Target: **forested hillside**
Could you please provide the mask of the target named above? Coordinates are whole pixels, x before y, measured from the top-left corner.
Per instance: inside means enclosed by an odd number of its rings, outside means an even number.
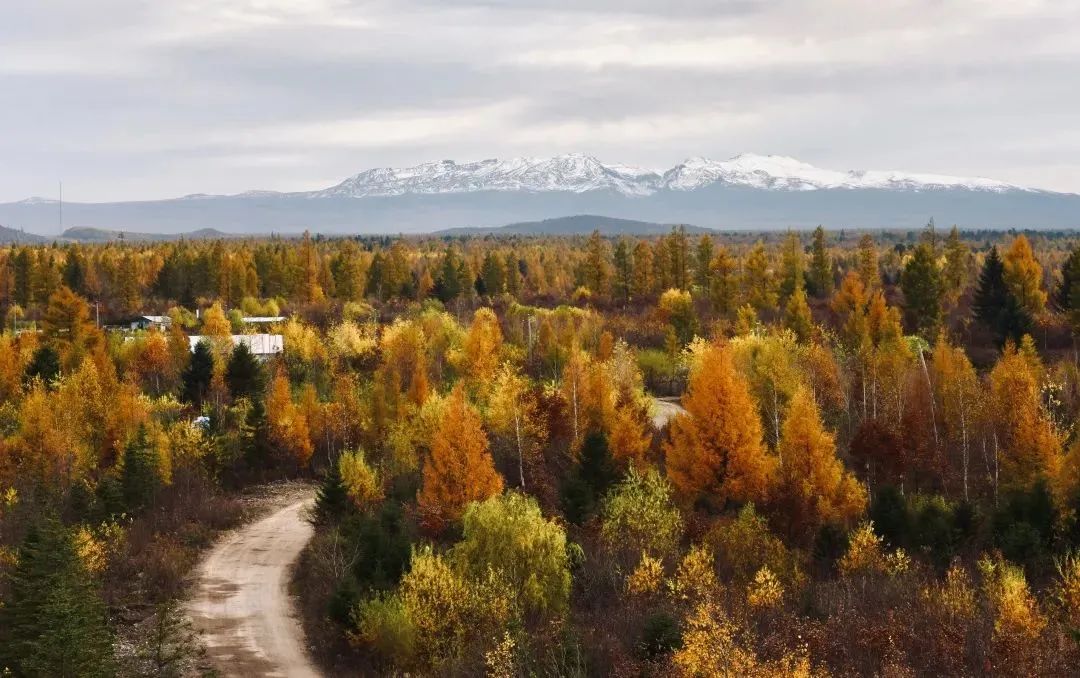
[[[5,246],[0,251],[0,664],[19,676],[178,675],[200,665],[197,639],[182,614],[186,575],[218,532],[245,519],[244,491],[271,481],[303,478],[318,484],[313,537],[298,566],[295,579],[309,644],[328,675],[1067,675],[1080,663],[1080,351],[1080,240],[1069,233],[938,232],[932,223],[922,231],[697,235],[678,229],[659,237],[298,238]],[[280,335],[282,352],[262,354],[234,335]],[[682,409],[669,422],[657,416],[656,396],[677,399]]]

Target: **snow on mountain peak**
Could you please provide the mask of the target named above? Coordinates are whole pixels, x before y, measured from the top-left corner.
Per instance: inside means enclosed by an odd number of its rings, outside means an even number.
[[[504,160],[490,159],[460,164],[450,159],[406,168],[381,168],[365,171],[346,180],[337,186],[319,192],[319,196],[352,197],[389,196],[411,193],[428,194],[488,191],[516,191],[539,192],[561,191],[580,192],[608,189],[631,195],[642,195],[651,192],[658,175],[648,170],[618,165],[606,165],[593,157],[581,154],[565,154],[546,158],[522,157]]]
[[[566,192],[612,191],[631,196],[649,195],[660,190],[691,191],[712,185],[726,185],[769,190],[808,191],[826,189],[934,190],[951,189],[990,191],[1028,190],[1008,183],[986,179],[888,171],[840,171],[823,169],[787,156],[742,154],[721,162],[702,157],[692,157],[661,174],[652,170],[620,164],[604,163],[592,156],[576,153],[547,157],[520,157],[503,160],[491,159],[462,163],[451,160],[436,161],[405,168],[377,168],[362,172],[333,187],[312,193],[310,197],[343,197],[352,198],[414,194],[441,194],[489,191]]]

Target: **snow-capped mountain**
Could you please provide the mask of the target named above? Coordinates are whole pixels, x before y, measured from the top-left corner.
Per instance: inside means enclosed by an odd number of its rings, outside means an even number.
[[[1019,186],[988,179],[888,171],[839,171],[822,169],[790,157],[744,154],[721,162],[699,157],[691,158],[662,173],[634,166],[605,163],[591,156],[573,154],[542,158],[491,159],[461,164],[448,160],[404,168],[378,168],[360,173],[331,188],[311,193],[311,197],[361,197],[461,193],[488,191],[563,192],[581,193],[606,189],[630,196],[646,196],[662,190],[691,191],[716,184],[771,190],[868,189],[903,190],[927,190],[960,189],[983,191],[1029,190]]]
[[[570,154],[544,158],[523,157],[506,160],[490,159],[460,164],[452,160],[428,163],[406,168],[381,168],[364,171],[331,188],[313,193],[311,197],[364,197],[412,194],[462,193],[484,191],[515,191],[538,192],[565,191],[577,193],[609,189],[628,195],[644,195],[652,192],[660,178],[655,172],[627,166],[605,164],[593,157],[580,154]]]
[[[993,191],[1030,190],[1019,186],[991,179],[955,177],[943,175],[889,171],[838,171],[819,168],[791,157],[771,155],[744,154],[725,161],[715,161],[698,157],[689,159],[666,172],[663,177],[662,186],[674,190],[693,190],[715,183],[775,190],[859,189],[918,190],[960,189]]]
[[[461,163],[449,160],[402,168],[372,168],[324,190],[286,193],[254,191],[233,195],[197,194],[172,200],[108,203],[64,203],[64,227],[87,227],[142,233],[174,233],[213,229],[228,233],[313,232],[334,233],[417,233],[512,224],[532,233],[598,228],[611,233],[675,223],[722,229],[766,229],[809,228],[821,224],[836,228],[918,228],[929,219],[966,228],[1080,228],[1080,195],[1031,189],[999,181],[893,171],[839,171],[819,168],[789,157],[745,154],[724,161],[693,157],[665,171],[604,162],[590,156],[576,154],[539,158],[493,159]],[[40,199],[0,205],[0,225],[57,235],[61,224],[55,202]]]

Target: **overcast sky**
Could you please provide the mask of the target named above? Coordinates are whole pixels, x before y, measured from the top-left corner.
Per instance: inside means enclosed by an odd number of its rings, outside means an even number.
[[[96,201],[169,197],[198,192],[229,193],[251,189],[302,190],[323,188],[367,167],[582,151],[610,161],[664,169],[693,154],[722,159],[744,152],[784,154],[832,169],[895,169],[990,177],[1033,186],[1080,193],[1080,2],[1072,0],[506,0],[0,0],[0,202],[56,193],[62,178],[67,200]]]

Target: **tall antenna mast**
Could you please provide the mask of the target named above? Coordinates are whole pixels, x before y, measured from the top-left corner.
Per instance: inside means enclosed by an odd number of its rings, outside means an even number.
[[[62,179],[59,183],[59,229],[61,235],[63,232],[63,194]]]

